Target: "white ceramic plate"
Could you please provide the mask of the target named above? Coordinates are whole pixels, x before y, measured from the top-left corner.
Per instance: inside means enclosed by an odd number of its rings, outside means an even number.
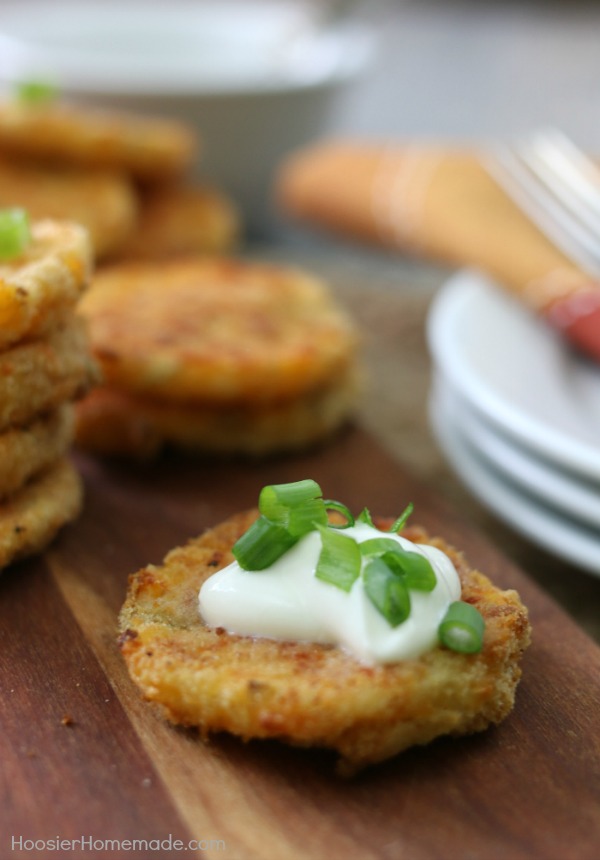
[[[472,448],[502,474],[521,488],[544,503],[587,525],[600,530],[600,491],[596,485],[578,478],[572,473],[555,468],[547,461],[538,458],[527,450],[516,444],[508,437],[495,431],[494,427],[483,419],[440,377],[434,382],[433,397],[439,402],[442,409]]]
[[[225,93],[301,88],[350,77],[363,66],[370,47],[366,31],[344,20],[335,30],[320,26],[315,5],[294,0],[210,0],[192,3],[181,0],[141,2],[129,0],[109,4],[96,0],[56,0],[51,5],[45,0],[4,0],[0,5],[0,78],[10,81],[39,76],[56,80],[64,90],[83,94],[96,92],[129,93]]]
[[[454,422],[452,414],[445,412],[442,401],[433,396],[430,402],[430,420],[437,440],[449,462],[466,485],[481,502],[517,531],[557,556],[595,575],[600,577],[600,536],[597,529],[588,528],[552,510],[521,490],[477,455]]]
[[[600,482],[600,367],[578,356],[568,348],[559,335],[479,273],[465,271],[457,274],[441,289],[433,304],[428,321],[428,340],[435,364],[471,407],[499,430],[536,454],[587,479]]]

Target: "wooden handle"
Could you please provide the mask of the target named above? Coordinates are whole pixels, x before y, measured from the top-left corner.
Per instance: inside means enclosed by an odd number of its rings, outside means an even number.
[[[361,241],[383,245],[455,266],[471,266],[484,270],[536,313],[543,315],[578,346],[600,360],[600,288],[546,238],[510,200],[487,171],[480,156],[476,152],[427,145],[413,146],[330,142],[296,153],[282,167],[276,183],[276,195],[283,211],[303,221]]]

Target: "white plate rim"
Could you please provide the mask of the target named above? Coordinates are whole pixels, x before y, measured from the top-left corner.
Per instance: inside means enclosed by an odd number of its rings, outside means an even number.
[[[474,270],[466,269],[458,272],[445,283],[435,297],[429,311],[426,329],[429,348],[435,363],[458,391],[462,393],[474,409],[501,430],[535,453],[541,455],[586,478],[600,481],[600,451],[580,441],[574,444],[567,435],[548,427],[541,422],[520,411],[486,386],[473,372],[454,347],[452,339],[455,324],[460,317],[463,300],[475,286],[480,293],[482,285],[490,290],[500,290],[489,278]]]
[[[289,57],[278,67],[231,75],[220,79],[212,77],[207,80],[188,70],[177,70],[164,65],[158,73],[150,63],[134,73],[130,69],[126,72],[107,62],[95,69],[86,61],[78,62],[77,55],[64,57],[58,49],[37,45],[34,38],[16,35],[11,30],[26,18],[39,18],[48,12],[49,6],[41,0],[32,0],[25,11],[16,0],[12,0],[2,7],[0,17],[0,47],[3,55],[0,69],[4,83],[9,87],[23,78],[51,76],[66,95],[83,97],[98,95],[151,97],[168,96],[207,98],[219,98],[300,93],[337,87],[356,78],[367,68],[374,51],[374,38],[371,28],[361,22],[349,19],[340,23],[335,30],[316,30],[307,38],[317,55],[316,63],[289,61]],[[70,17],[70,10],[76,10],[78,15],[100,15],[106,20],[106,5],[97,0],[81,5],[75,0],[65,0],[56,8],[52,8],[52,15]],[[190,17],[190,5],[179,0],[173,7],[169,4],[171,18],[175,14]],[[238,0],[231,0],[234,16],[236,6],[243,10],[248,5]],[[329,62],[318,62],[319,51],[327,55]],[[151,11],[160,10],[161,4],[156,2],[148,6]],[[129,7],[119,4],[119,10],[130,15]],[[211,15],[211,5],[218,10],[220,5],[216,1],[207,8]],[[140,14],[133,5],[130,14]]]
[[[525,491],[587,525],[593,528],[600,528],[600,493],[571,473],[565,472],[538,458],[506,436],[500,433],[480,415],[438,374],[432,386],[432,397],[440,401],[445,414],[449,416],[464,438],[491,466]]]
[[[493,469],[474,456],[449,415],[444,414],[440,401],[431,396],[429,403],[429,415],[431,428],[442,451],[456,473],[474,495],[503,521],[530,540],[553,554],[591,574],[600,577],[600,539],[594,537],[593,532],[548,510],[519,491]]]

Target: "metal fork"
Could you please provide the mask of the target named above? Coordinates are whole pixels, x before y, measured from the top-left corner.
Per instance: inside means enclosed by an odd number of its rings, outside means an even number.
[[[516,144],[495,147],[487,165],[490,172],[505,191],[549,239],[574,262],[591,275],[600,277],[600,169],[561,132],[555,129],[541,130]]]

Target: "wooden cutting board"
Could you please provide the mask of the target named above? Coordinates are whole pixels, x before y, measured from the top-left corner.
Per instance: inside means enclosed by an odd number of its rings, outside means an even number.
[[[82,519],[65,530],[45,556],[12,567],[0,577],[0,721],[1,858],[30,840],[71,840],[68,853],[35,850],[30,856],[109,857],[219,857],[228,860],[359,860],[454,860],[595,860],[600,842],[600,651],[559,608],[427,489],[415,482],[362,431],[354,428],[319,452],[261,463],[213,463],[170,456],[147,468],[104,463],[80,456],[78,462],[86,479],[87,497]],[[127,675],[115,643],[116,616],[124,596],[128,574],[149,561],[159,562],[169,549],[237,511],[253,505],[263,484],[304,478],[318,479],[326,496],[379,514],[396,515],[411,499],[416,505],[414,519],[464,549],[472,562],[503,587],[516,587],[529,607],[534,632],[513,714],[499,727],[462,740],[442,739],[425,748],[414,749],[347,782],[334,776],[330,753],[292,749],[274,742],[244,743],[224,735],[204,744],[193,732],[171,728],[142,700]],[[149,840],[148,850],[134,851],[106,840]],[[176,840],[201,840],[199,852],[170,849]]]

